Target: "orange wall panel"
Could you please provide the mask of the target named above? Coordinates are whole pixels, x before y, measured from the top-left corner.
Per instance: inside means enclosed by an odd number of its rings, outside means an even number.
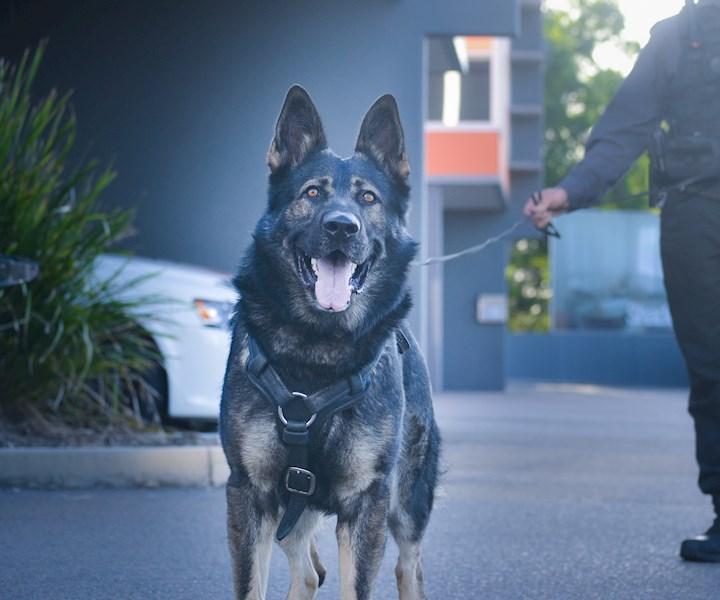
[[[477,36],[466,36],[465,39],[466,45],[469,52],[476,52],[491,51],[492,45],[493,37]]]
[[[499,175],[500,168],[499,163],[499,132],[436,131],[427,131],[426,136],[426,176],[476,176]]]

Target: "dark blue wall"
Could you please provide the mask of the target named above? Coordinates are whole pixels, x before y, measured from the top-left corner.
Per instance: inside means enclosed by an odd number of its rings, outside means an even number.
[[[687,377],[682,357],[672,334],[637,334],[610,332],[553,332],[548,334],[507,334],[505,347],[507,375],[509,379],[554,382],[567,382],[609,385],[665,387],[687,387]]]
[[[414,192],[409,226],[416,239],[421,231],[424,96],[423,47],[425,36],[445,34],[515,35],[520,25],[520,8],[516,0],[456,0],[449,5],[428,0],[183,0],[124,0],[120,2],[93,0],[14,0],[11,10],[0,4],[0,56],[18,57],[22,49],[48,36],[50,43],[39,86],[75,90],[73,101],[79,121],[78,149],[107,162],[112,159],[120,176],[105,196],[110,204],[137,208],[137,235],[129,244],[140,254],[233,271],[265,202],[266,154],[276,118],[288,87],[297,82],[307,88],[321,112],[331,146],[341,155],[351,154],[362,117],[375,99],[388,91],[397,97],[404,126]],[[425,302],[416,269],[411,278],[418,308]],[[419,332],[419,310],[415,310],[411,320]]]
[[[505,0],[459,0],[448,6],[427,0],[204,1],[126,0],[121,2],[28,0],[14,3],[14,10],[0,9],[0,55],[17,58],[22,48],[48,36],[50,44],[42,73],[43,83],[75,90],[73,101],[79,121],[79,148],[106,161],[112,158],[120,177],[106,195],[112,203],[137,207],[137,236],[132,245],[143,254],[232,270],[265,203],[266,154],[275,120],[288,86],[297,82],[306,87],[317,103],[333,148],[344,156],[352,152],[360,120],[371,103],[384,92],[394,93],[398,99],[406,131],[416,203],[420,201],[422,153],[423,86],[423,40],[426,34],[452,33],[514,34],[520,19],[517,2]],[[419,231],[419,210],[416,206],[410,223],[414,233]]]
[[[506,262],[506,244],[496,244],[479,253],[446,263],[444,270],[443,322],[444,340],[443,382],[445,390],[467,390],[476,389],[499,390],[504,388],[505,376],[503,348],[505,325],[479,324],[476,318],[476,301],[479,294],[505,294],[503,273]],[[451,253],[469,247],[497,233],[498,220],[495,215],[476,211],[446,211],[445,216],[445,253]]]

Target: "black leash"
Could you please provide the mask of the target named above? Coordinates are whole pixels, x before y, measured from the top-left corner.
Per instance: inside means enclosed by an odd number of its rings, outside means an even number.
[[[270,363],[255,340],[248,335],[249,356],[246,367],[248,378],[263,395],[275,408],[277,418],[282,429],[281,440],[288,450],[288,464],[282,482],[288,497],[286,509],[276,532],[276,537],[279,542],[290,534],[317,488],[317,478],[310,461],[309,446],[313,432],[321,430],[324,424],[335,414],[352,406],[364,396],[370,386],[372,372],[382,356],[383,352],[358,372],[310,395],[290,390]],[[402,331],[396,330],[396,343],[401,354],[409,348],[409,343]]]
[[[515,222],[507,229],[497,235],[487,239],[483,242],[460,251],[453,253],[429,258],[424,260],[411,262],[411,266],[427,266],[433,264],[439,264],[454,260],[463,256],[480,252],[490,245],[501,241],[507,238],[521,226],[531,219],[528,217],[523,217]],[[545,228],[536,228],[548,237],[561,238],[560,234],[556,227],[550,222]],[[542,199],[542,191],[537,191],[531,197],[532,201],[537,205]]]
[[[443,263],[471,254],[478,253],[487,247],[508,237],[523,224],[531,218],[525,217],[515,222],[507,229],[499,234],[488,239],[481,243],[454,253],[429,258],[424,260],[411,262],[411,266],[425,266]],[[660,207],[664,204],[669,193],[676,190],[683,192],[689,191],[689,187],[710,179],[709,175],[699,175],[665,187],[659,191],[660,201],[655,205]],[[534,227],[548,237],[561,238],[560,232],[551,221],[545,228]],[[627,201],[650,197],[650,190],[636,194],[625,196],[621,201]],[[711,194],[692,188],[691,193],[702,197],[720,200],[720,195]],[[529,197],[536,206],[542,202],[542,191],[536,191]],[[610,193],[625,180],[621,180],[605,193]]]
[[[409,264],[413,266],[427,266],[433,264],[443,263],[454,260],[463,256],[479,252],[483,250],[490,245],[500,241],[508,237],[529,219],[525,217],[515,222],[511,227],[501,233],[486,240],[480,244],[467,248],[461,251],[445,255],[433,257],[419,261],[413,261]]]

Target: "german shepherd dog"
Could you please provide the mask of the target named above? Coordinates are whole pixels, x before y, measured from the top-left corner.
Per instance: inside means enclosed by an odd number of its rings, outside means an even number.
[[[297,495],[288,483],[293,449],[285,443],[281,413],[249,376],[253,347],[257,347],[286,390],[303,397],[347,380],[363,370],[369,374],[366,388],[347,406],[313,428],[308,422],[307,471],[298,470],[314,480],[304,491],[300,518],[280,543],[289,561],[291,577],[288,599],[313,599],[326,574],[316,548],[314,531],[322,515],[336,515],[342,600],[369,599],[383,554],[388,526],[400,550],[395,572],[401,600],[425,599],[419,549],[432,509],[438,470],[440,439],[434,417],[426,365],[404,321],[411,305],[405,277],[417,247],[406,230],[409,170],[397,104],[389,94],[376,101],[363,120],[353,157],[340,158],[329,150],[318,113],[307,92],[297,85],[289,90],[277,123],[267,160],[270,168],[268,208],[260,219],[235,281],[239,294],[221,405],[220,437],[232,473],[227,485],[228,533],[237,599],[265,599],[273,535]]]

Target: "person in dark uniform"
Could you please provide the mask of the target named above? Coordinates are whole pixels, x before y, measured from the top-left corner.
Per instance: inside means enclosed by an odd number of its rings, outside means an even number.
[[[650,42],[641,52],[634,67],[595,126],[587,143],[585,156],[557,186],[543,190],[541,197],[528,200],[524,211],[540,229],[546,228],[554,216],[592,205],[619,180],[643,151],[651,151],[651,203],[661,207],[661,250],[665,283],[675,334],[687,366],[690,382],[689,411],[694,420],[700,491],[712,497],[716,520],[704,535],[683,541],[679,554],[686,560],[720,563],[720,0],[688,1],[680,14],[654,25]]]

